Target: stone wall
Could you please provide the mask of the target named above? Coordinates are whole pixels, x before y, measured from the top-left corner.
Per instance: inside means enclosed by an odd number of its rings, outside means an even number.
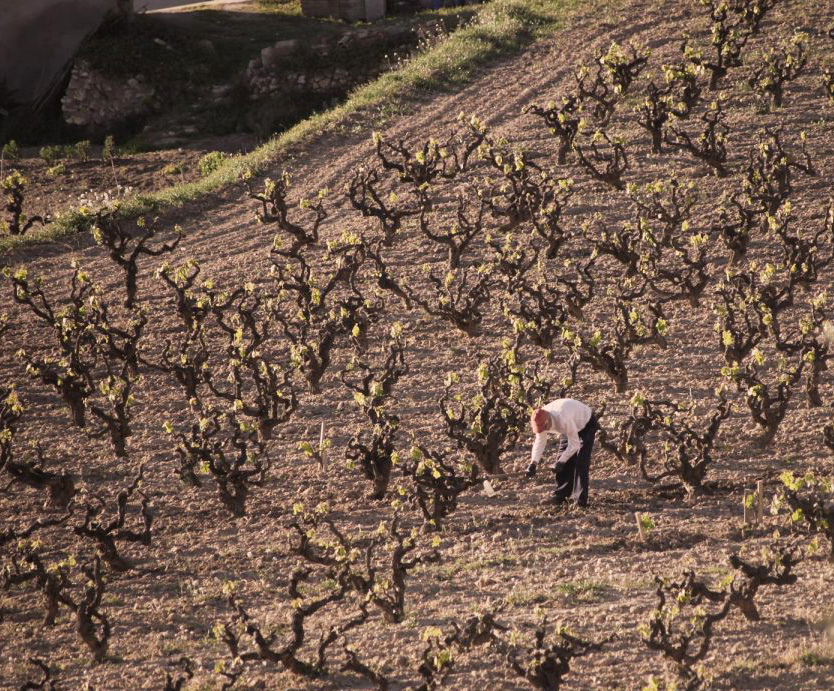
[[[154,89],[141,74],[124,80],[111,78],[91,68],[85,60],[79,60],[73,68],[70,81],[62,101],[62,114],[66,123],[96,131],[107,131],[128,120],[143,116],[156,106]]]
[[[397,27],[352,30],[304,44],[296,39],[280,41],[261,50],[260,56],[250,62],[241,79],[253,102],[306,94],[339,97],[355,86],[370,81],[394,65],[393,54],[408,55],[420,41],[443,32],[442,25],[432,22],[416,29]],[[98,134],[117,130],[121,124],[140,118],[163,107],[152,85],[140,74],[127,78],[115,78],[95,69],[85,60],[77,60],[61,104],[64,122]],[[218,85],[205,97],[217,103],[226,98],[233,85]],[[362,59],[361,54],[379,54],[380,46],[388,47],[388,58],[373,61]]]
[[[436,30],[435,25],[415,29],[393,28],[366,29],[346,31],[338,37],[321,39],[311,44],[302,45],[298,39],[280,41],[261,50],[261,56],[251,61],[244,75],[244,82],[253,100],[271,96],[283,96],[298,92],[315,93],[344,92],[357,85],[369,81],[393,66],[391,58],[347,70],[342,65],[348,60],[339,58],[340,54],[347,58],[352,52],[378,48],[379,44],[391,46],[389,53],[406,54],[411,51],[421,38]],[[325,69],[300,69],[296,66],[302,62],[297,58],[304,53],[327,59],[322,61],[331,66]]]

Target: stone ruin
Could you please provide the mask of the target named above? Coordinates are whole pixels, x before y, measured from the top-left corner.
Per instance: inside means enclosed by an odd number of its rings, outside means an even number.
[[[303,46],[298,39],[284,40],[262,49],[259,57],[250,61],[244,75],[244,83],[253,101],[270,96],[283,96],[301,92],[312,93],[345,92],[358,85],[369,81],[395,66],[395,55],[405,56],[417,45],[420,40],[438,29],[438,24],[414,28],[390,27],[346,31],[337,37],[327,37]],[[338,65],[345,61],[337,60],[330,61],[334,66],[325,70],[305,69],[295,69],[291,66],[299,62],[293,58],[306,51],[322,57],[329,57],[343,53],[346,57],[351,51],[378,46],[383,43],[391,47],[388,58],[374,64],[365,65],[362,69],[348,70]]]
[[[262,49],[259,56],[251,61],[240,79],[251,101],[311,94],[340,96],[359,84],[365,83],[396,66],[396,55],[407,56],[421,40],[444,30],[442,24],[433,22],[416,28],[386,27],[351,30],[303,44],[297,39],[283,40]],[[68,124],[97,133],[110,131],[131,120],[138,120],[164,107],[159,96],[146,78],[139,73],[127,79],[110,76],[92,67],[87,61],[79,59],[73,68],[68,86],[62,100],[62,116]],[[387,58],[359,67],[354,59],[352,69],[345,69],[352,52],[376,49],[382,44],[390,47]],[[215,85],[205,97],[209,100],[220,103],[232,89],[232,84]],[[315,66],[316,60],[309,61],[311,66],[305,68],[305,56],[332,58],[341,54],[345,58],[325,60],[327,67]]]
[[[159,106],[154,89],[140,73],[126,80],[109,77],[92,68],[85,60],[79,60],[73,68],[69,84],[62,99],[62,112],[65,123],[95,131],[105,131],[117,124],[144,116]]]

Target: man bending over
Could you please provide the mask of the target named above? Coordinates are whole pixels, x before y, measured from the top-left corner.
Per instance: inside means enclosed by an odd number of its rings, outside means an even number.
[[[527,469],[527,477],[531,478],[535,475],[538,463],[542,456],[548,440],[548,435],[560,435],[559,454],[553,466],[553,470],[556,474],[556,487],[553,498],[556,504],[562,504],[570,497],[578,506],[586,507],[588,503],[589,470],[591,453],[598,425],[597,418],[592,409],[580,401],[569,399],[558,399],[534,410],[531,416],[531,428],[536,435],[532,449],[531,462]]]

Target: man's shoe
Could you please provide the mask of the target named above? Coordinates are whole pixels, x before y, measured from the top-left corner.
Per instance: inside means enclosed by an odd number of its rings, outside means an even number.
[[[535,477],[537,469],[537,465],[535,463],[531,463],[526,470],[526,478],[531,479]]]

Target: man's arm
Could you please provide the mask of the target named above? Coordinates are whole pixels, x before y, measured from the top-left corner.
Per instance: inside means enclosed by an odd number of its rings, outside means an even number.
[[[537,464],[544,452],[547,442],[547,433],[539,433],[536,434],[531,454],[531,464]]]
[[[581,449],[582,443],[575,424],[571,421],[565,425],[564,435],[567,440],[567,446],[554,463],[554,465],[559,465],[567,461],[575,453]]]

